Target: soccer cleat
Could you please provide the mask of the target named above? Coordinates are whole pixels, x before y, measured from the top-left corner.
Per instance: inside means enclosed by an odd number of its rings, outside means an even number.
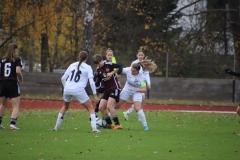
[[[5,129],[5,127],[1,125],[0,124],[0,129]]]
[[[106,121],[103,121],[102,127],[105,128],[106,128],[107,124]]]
[[[144,130],[147,131],[149,130],[148,126],[144,126]]]
[[[53,130],[56,131],[60,130],[59,129],[59,127],[55,126]]]
[[[101,132],[97,129],[92,129],[92,132],[95,133],[99,133]]]
[[[111,124],[107,124],[106,127],[108,129],[113,129],[115,127]]]
[[[118,130],[122,129],[122,126],[121,125],[117,125],[112,129]]]
[[[14,125],[10,125],[9,129],[12,130],[19,130],[21,128],[19,128]]]
[[[128,121],[128,114],[125,112],[123,112],[123,115],[126,121]]]

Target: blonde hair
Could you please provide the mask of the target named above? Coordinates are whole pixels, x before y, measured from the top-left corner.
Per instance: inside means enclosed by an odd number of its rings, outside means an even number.
[[[108,48],[106,51],[106,53],[109,52],[113,52],[111,48]]]
[[[137,63],[140,65],[141,65],[144,71],[149,71],[151,73],[155,72],[156,68],[157,70],[157,64],[156,66],[155,62],[150,59],[147,59],[147,57],[142,61]]]

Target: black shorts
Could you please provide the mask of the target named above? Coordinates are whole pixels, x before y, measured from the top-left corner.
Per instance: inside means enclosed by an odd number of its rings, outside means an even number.
[[[0,81],[0,97],[13,98],[20,96],[20,89],[17,81],[11,80],[13,81],[9,80],[4,81],[6,80],[2,81]]]
[[[103,99],[108,100],[109,98],[110,97],[116,100],[116,102],[120,102],[119,101],[120,90],[119,89],[115,89],[114,91],[109,92],[105,92],[101,99]]]

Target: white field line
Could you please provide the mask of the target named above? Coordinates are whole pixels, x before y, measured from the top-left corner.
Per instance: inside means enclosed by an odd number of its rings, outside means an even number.
[[[198,113],[222,113],[227,114],[225,113],[230,114],[236,114],[236,112],[234,111],[207,111],[193,110],[165,110],[168,111],[172,112],[170,111],[177,112],[183,112]]]

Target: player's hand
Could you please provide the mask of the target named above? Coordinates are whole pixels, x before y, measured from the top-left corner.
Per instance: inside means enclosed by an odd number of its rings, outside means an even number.
[[[229,73],[228,74],[232,71],[229,69],[225,69],[225,73]]]
[[[107,78],[110,79],[113,74],[112,72],[108,73],[107,74]]]
[[[116,74],[116,78],[119,78],[117,79],[121,78],[121,75]]]
[[[151,85],[147,85],[147,87],[150,91],[151,88]]]
[[[23,78],[19,79],[19,83],[22,84],[23,83],[23,79],[21,79]]]

